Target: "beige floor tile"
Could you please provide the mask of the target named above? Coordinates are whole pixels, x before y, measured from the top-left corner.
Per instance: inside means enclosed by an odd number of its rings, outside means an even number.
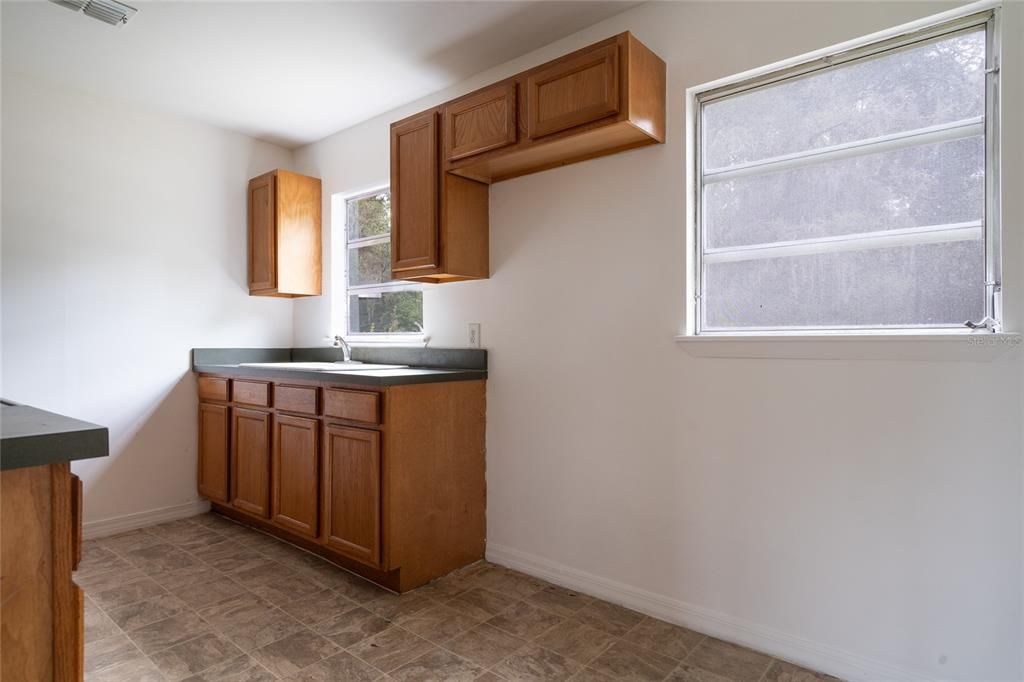
[[[245,593],[219,603],[201,609],[199,613],[211,626],[214,630],[226,636],[243,651],[248,652],[266,645],[302,630],[302,625],[279,609],[250,593]]]
[[[165,524],[151,529],[154,534],[160,536],[167,542],[188,551],[222,541],[224,537],[212,529],[190,521],[182,524]]]
[[[750,680],[759,680],[767,670],[772,661],[771,657],[737,645],[707,636],[689,655],[685,662],[699,668],[739,682]]]
[[[221,602],[241,594],[246,591],[242,586],[225,576],[217,576],[210,579],[193,583],[179,587],[170,590],[172,594],[180,599],[191,607],[197,609]]]
[[[222,636],[212,632],[207,632],[187,641],[152,655],[151,659],[169,680],[177,681],[203,671],[217,664],[242,654],[238,648]]]
[[[192,639],[209,630],[210,626],[195,613],[191,611],[185,611],[159,621],[128,631],[128,635],[143,652],[150,656],[164,650]]]
[[[838,682],[838,678],[815,672],[787,662],[779,660],[774,660],[768,670],[763,679],[766,682]]]
[[[230,576],[240,584],[250,590],[266,585],[274,585],[285,584],[296,577],[295,572],[279,563],[268,558],[253,567],[242,570],[230,572]]]
[[[147,546],[127,552],[122,553],[121,556],[132,565],[149,574],[160,572],[174,571],[198,564],[199,561],[186,552],[169,544],[162,543]]]
[[[122,630],[130,630],[159,621],[189,609],[188,605],[178,598],[170,594],[160,594],[152,598],[114,609],[106,613]]]
[[[103,669],[111,666],[145,658],[143,653],[125,634],[120,633],[85,644],[85,672],[88,673]]]
[[[589,667],[600,673],[624,682],[660,682],[677,666],[677,661],[621,640],[614,643],[596,659],[589,663]]]
[[[380,679],[385,676],[380,671],[346,652],[341,652],[305,668],[293,675],[285,678],[288,682],[369,682]]]
[[[319,584],[293,573],[291,577],[280,582],[272,582],[253,586],[249,589],[258,596],[277,606],[283,606],[294,601],[310,597],[324,590]]]
[[[474,579],[477,586],[492,590],[519,599],[525,599],[542,590],[551,586],[549,583],[525,574],[498,566],[492,566],[492,570],[480,572]]]
[[[574,620],[566,620],[534,639],[537,644],[585,665],[589,663],[600,655],[615,639],[606,633]]]
[[[321,589],[307,597],[280,605],[281,609],[305,625],[309,626],[325,620],[335,615],[353,609],[356,604],[341,595],[327,589]]]
[[[558,682],[568,679],[582,667],[580,664],[549,650],[540,647],[535,644],[530,644],[505,659],[495,666],[495,672],[510,680],[526,681],[545,681]]]
[[[517,603],[515,598],[495,592],[481,588],[473,588],[446,602],[448,606],[471,617],[482,620],[495,616]]]
[[[370,637],[382,632],[391,626],[390,622],[370,612],[363,607],[355,606],[346,611],[335,613],[312,626],[313,630],[319,634],[324,635],[343,648],[348,648]]]
[[[166,593],[166,590],[150,578],[146,577],[136,577],[124,580],[115,587],[108,587],[96,593],[87,590],[87,594],[104,610],[109,610],[148,599]]]
[[[573,617],[577,620],[616,637],[622,637],[645,618],[642,614],[623,607],[604,601],[595,599],[576,612]]]
[[[628,632],[622,639],[678,660],[684,659],[694,647],[698,645],[705,636],[691,630],[649,617],[645,617],[642,621]]]
[[[290,676],[311,665],[340,652],[340,648],[327,639],[308,630],[304,629],[300,631],[251,652],[251,655],[272,673],[280,677]]]
[[[484,668],[461,658],[450,652],[442,649],[436,649],[402,666],[390,674],[390,679],[400,682],[472,682],[485,672]]]
[[[574,591],[552,585],[530,596],[527,601],[532,604],[563,617],[570,617],[590,602],[591,598]]]
[[[428,652],[435,648],[433,644],[398,626],[391,626],[385,630],[349,648],[349,652],[367,663],[384,672],[390,672]]]
[[[243,654],[216,664],[200,673],[187,678],[185,682],[274,682],[277,678],[268,671],[249,655]]]
[[[166,679],[153,662],[147,658],[141,657],[85,674],[85,682],[165,682]]]
[[[340,569],[332,569],[320,581],[324,586],[335,591],[356,603],[363,605],[379,597],[387,591],[372,583]]]
[[[148,574],[151,578],[169,591],[185,588],[197,584],[216,580],[226,575],[212,567],[198,561],[196,564],[182,568],[166,571],[157,570]]]
[[[729,678],[723,677],[714,673],[698,668],[689,664],[683,663],[667,678],[666,682],[734,682]]]
[[[573,682],[615,682],[614,679],[589,667],[584,667],[569,679]]]
[[[111,551],[98,544],[93,544],[88,550],[83,547],[82,559],[74,573],[75,581],[80,581],[86,577],[117,569],[125,569],[131,567],[128,562]]]
[[[377,615],[389,620],[395,620],[404,615],[414,614],[437,604],[433,599],[412,592],[401,595],[390,593],[383,593],[376,598],[366,601],[363,606]]]
[[[162,543],[160,537],[153,534],[146,529],[140,529],[99,539],[98,541],[101,546],[118,554],[122,554],[148,546]]]
[[[561,617],[525,602],[519,602],[500,614],[486,621],[490,625],[525,639],[534,639],[563,621]]]
[[[395,621],[400,625],[418,635],[439,645],[476,625],[481,621],[457,611],[443,604],[435,604],[426,609],[401,616]]]
[[[119,634],[121,631],[115,622],[97,606],[90,600],[86,599],[84,609],[84,640],[86,644]]]
[[[514,653],[525,645],[527,641],[486,624],[480,624],[446,643],[445,648],[468,660],[487,668],[493,666],[506,657]]]

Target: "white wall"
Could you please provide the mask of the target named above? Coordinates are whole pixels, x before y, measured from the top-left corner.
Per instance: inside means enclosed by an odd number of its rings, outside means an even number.
[[[683,326],[684,250],[683,95],[685,88],[912,20],[950,6],[920,3],[765,4],[647,4],[450,89],[296,151],[297,170],[323,177],[326,217],[330,195],[388,182],[388,122],[619,31],[630,30],[668,62],[669,133],[666,145],[628,152],[502,183],[491,188],[491,280],[430,287],[425,295],[426,327],[437,345],[463,345],[466,322],[482,322],[482,339],[491,354],[488,400],[488,555],[551,571],[688,623],[847,675],[869,677],[911,675],[964,680],[1019,679],[1022,673],[1022,360],[1018,350],[991,361],[723,360],[696,358],[672,339]],[[1006,11],[1005,137],[1007,321],[1021,330],[1022,218],[1022,147],[1021,3]],[[319,345],[330,324],[330,301],[311,299],[295,303],[296,343]]]
[[[244,346],[289,347],[292,339],[292,301],[249,297],[246,286],[245,221],[247,178],[291,162],[290,151],[236,134],[38,83],[4,69],[2,111],[2,396],[109,426],[111,457],[77,463],[71,468],[85,480],[85,521],[92,522],[196,501],[196,398],[189,353],[191,347]]]

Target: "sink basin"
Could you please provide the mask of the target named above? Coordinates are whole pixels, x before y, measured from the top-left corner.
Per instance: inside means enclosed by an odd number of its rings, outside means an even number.
[[[273,369],[285,369],[309,371],[360,371],[386,369],[397,369],[407,367],[406,365],[375,364],[354,362],[273,362],[271,363],[241,363],[240,366]]]

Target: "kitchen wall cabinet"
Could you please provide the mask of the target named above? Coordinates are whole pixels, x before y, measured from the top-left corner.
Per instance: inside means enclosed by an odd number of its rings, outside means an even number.
[[[323,475],[324,542],[327,546],[355,559],[375,567],[380,566],[381,510],[381,461],[380,434],[376,431],[344,427],[328,423],[325,428],[325,447]]]
[[[665,63],[628,32],[613,37],[392,124],[392,276],[397,279],[437,283],[490,277],[489,248],[488,184],[642,146],[665,142]]]
[[[250,295],[292,297],[320,295],[322,286],[321,199],[321,180],[282,170],[275,170],[248,181],[248,280]]]
[[[227,502],[229,498],[229,432],[230,428],[228,406],[200,402],[199,411],[198,488],[200,495],[221,502]]]
[[[485,380],[475,380],[391,386],[377,389],[329,382],[297,380],[275,383],[257,376],[199,375],[200,408],[199,413],[199,492],[217,512],[280,537],[396,591],[407,591],[483,557],[485,538],[485,480],[484,476]],[[224,452],[230,453],[230,466],[225,465]]]
[[[263,517],[270,517],[271,421],[269,412],[238,407],[231,409],[232,422],[231,445],[231,481],[232,503],[236,508]]]
[[[273,518],[274,522],[297,533],[311,537],[317,537],[319,514],[318,504],[319,484],[319,422],[315,419],[304,418],[278,414],[273,421],[273,454],[271,474]]]

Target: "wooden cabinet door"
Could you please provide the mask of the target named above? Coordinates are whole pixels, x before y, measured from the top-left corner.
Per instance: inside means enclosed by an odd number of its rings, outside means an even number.
[[[283,527],[300,534],[315,538],[318,532],[319,486],[319,446],[318,439],[319,422],[315,419],[287,416],[278,414],[273,422],[272,499],[273,521]]]
[[[198,491],[203,497],[220,502],[228,503],[229,471],[229,408],[223,405],[199,403],[198,436]]]
[[[527,79],[527,130],[531,139],[562,131],[619,113],[619,47],[614,43],[579,54],[571,55],[529,75]]]
[[[250,291],[276,289],[276,215],[275,174],[269,173],[249,180],[248,195],[248,276]]]
[[[391,210],[392,222],[391,245],[392,271],[438,267],[439,262],[439,212],[438,208],[439,188],[438,180],[439,164],[437,141],[437,112],[432,110],[393,125],[391,129]]]
[[[513,81],[490,87],[445,105],[443,112],[443,136],[446,159],[452,161],[516,143],[517,138],[516,121],[516,86]]]
[[[264,517],[270,517],[271,414],[267,412],[240,408],[233,408],[232,413],[231,464],[232,474],[231,478],[232,504],[241,510]]]
[[[325,429],[324,458],[322,475],[324,524],[323,539],[327,546],[368,565],[380,566],[381,550],[381,461],[380,434],[376,431],[327,425]]]

